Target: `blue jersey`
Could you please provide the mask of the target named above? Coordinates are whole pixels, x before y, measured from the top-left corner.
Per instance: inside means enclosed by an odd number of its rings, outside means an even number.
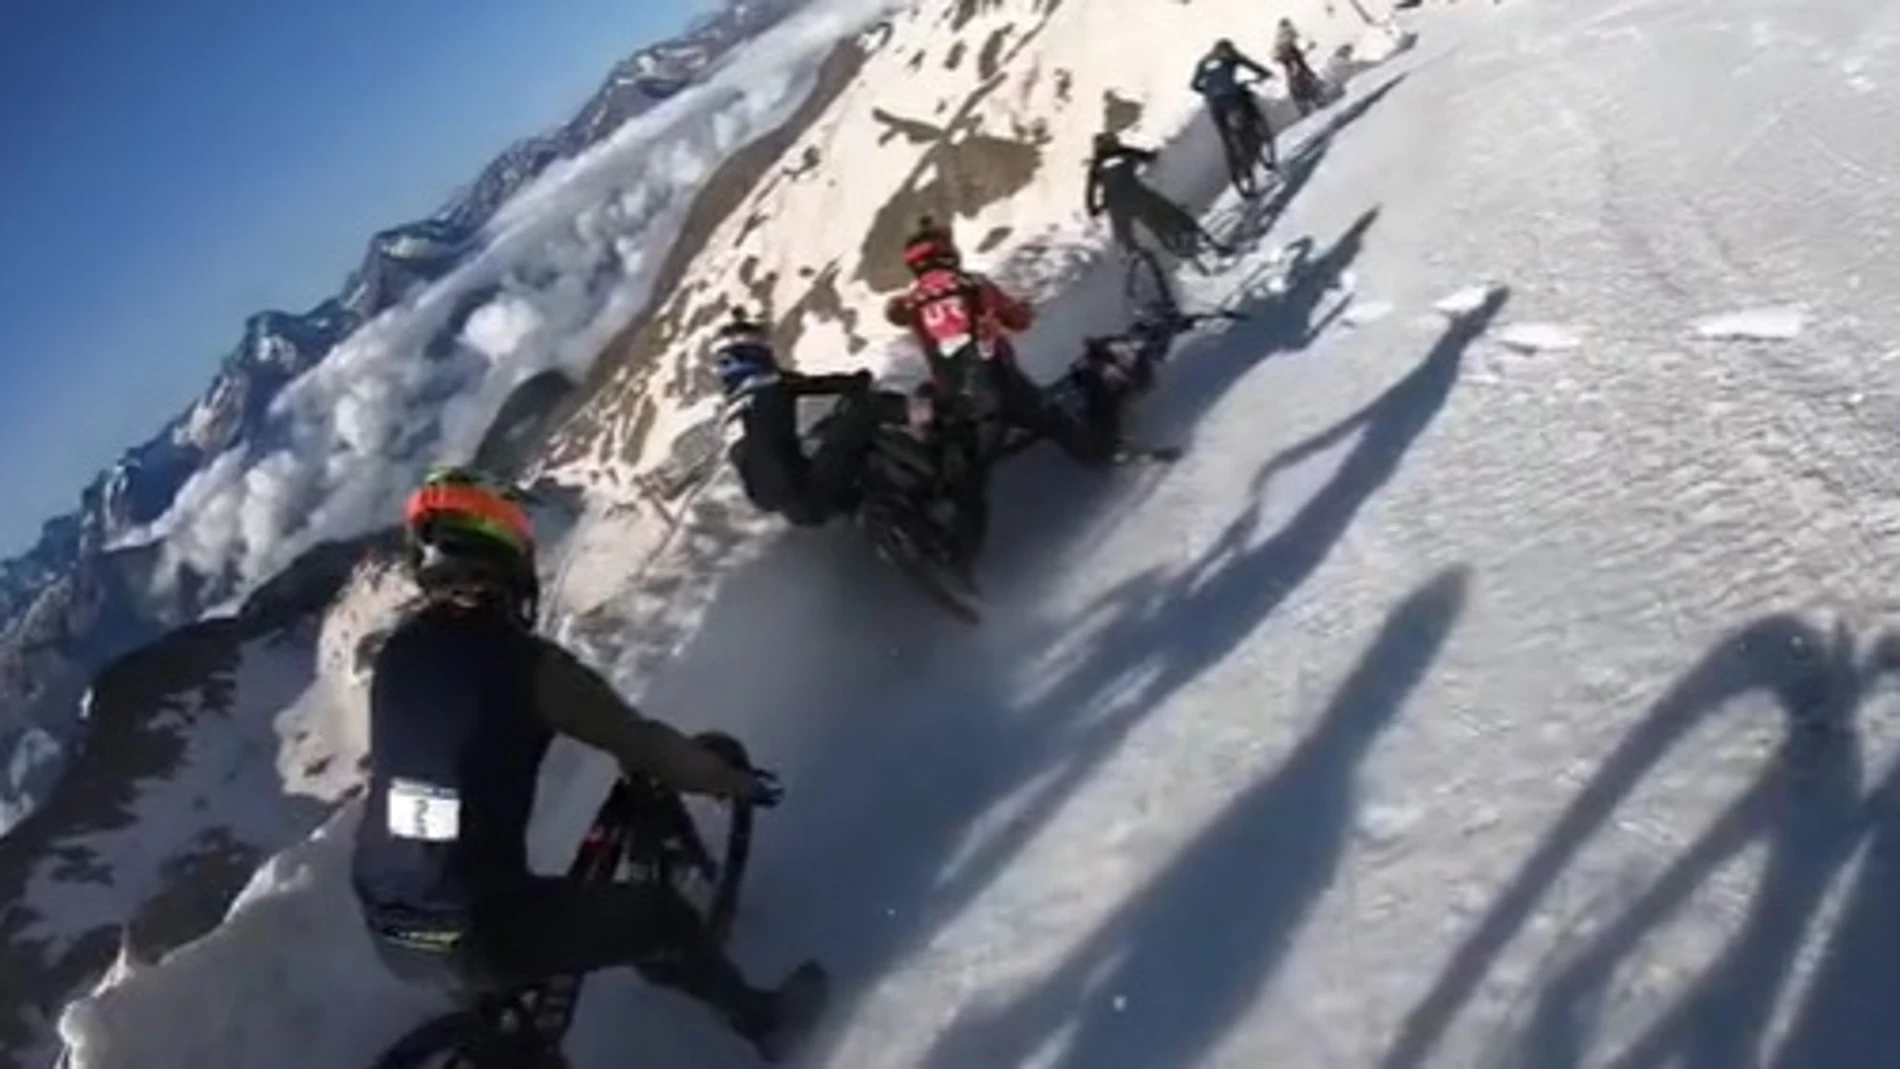
[[[1209,53],[1197,65],[1191,87],[1211,102],[1224,102],[1236,99],[1246,92],[1246,87],[1239,81],[1242,70],[1251,71],[1263,79],[1272,76],[1265,68],[1238,52],[1225,59],[1217,53]]]

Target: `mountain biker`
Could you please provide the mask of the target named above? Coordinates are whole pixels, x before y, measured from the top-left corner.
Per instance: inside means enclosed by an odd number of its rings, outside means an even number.
[[[609,753],[627,776],[647,776],[674,790],[774,806],[783,792],[772,774],[735,766],[665,724],[641,716],[577,658],[532,630],[538,595],[531,524],[526,511],[499,485],[471,471],[452,469],[432,474],[407,502],[404,520],[405,562],[421,596],[375,657],[369,700],[369,777],[351,879],[373,941],[391,970],[412,980],[439,982],[469,994],[506,989],[555,976],[627,965],[708,1005],[770,1061],[783,1056],[794,1037],[796,1013],[823,975],[815,965],[802,966],[775,991],[753,988],[709,937],[698,912],[672,887],[573,881],[530,871],[525,841],[542,759],[557,732]]]
[[[1140,221],[1163,246],[1185,257],[1206,248],[1224,253],[1231,252],[1206,233],[1188,212],[1143,183],[1140,169],[1158,160],[1157,152],[1124,144],[1114,132],[1104,131],[1095,135],[1088,173],[1084,207],[1092,218],[1107,212],[1115,241],[1125,250],[1133,254],[1142,251],[1134,237],[1133,225]]]
[[[1240,118],[1242,128],[1249,121],[1270,137],[1257,99],[1240,80],[1241,71],[1251,72],[1263,80],[1274,78],[1272,72],[1238,50],[1230,38],[1221,38],[1215,42],[1209,53],[1198,62],[1190,87],[1204,98],[1218,130],[1226,130],[1230,116]],[[1234,109],[1240,109],[1239,116],[1233,116]]]
[[[923,351],[931,372],[930,390],[934,398],[949,395],[969,400],[972,387],[988,387],[1003,426],[1019,428],[1033,437],[1050,437],[1067,449],[1074,445],[1068,424],[1050,406],[1042,387],[1021,370],[1010,336],[1028,329],[1034,322],[1034,309],[1025,301],[1010,294],[983,275],[965,269],[951,231],[925,216],[905,245],[904,259],[914,278],[908,290],[887,300],[885,311],[889,323],[910,329]],[[1093,463],[1092,456],[1070,450],[1072,457],[1082,463]],[[980,370],[980,378],[965,377]]]
[[[881,414],[878,396],[871,392],[872,376],[866,369],[846,374],[807,375],[780,365],[761,325],[736,308],[719,335],[712,355],[725,398],[720,420],[732,438],[727,454],[740,475],[748,499],[762,510],[779,513],[797,525],[817,526],[851,508]],[[797,400],[813,396],[838,396],[840,400],[818,447],[808,459],[798,429]]]
[[[1165,360],[1170,346],[1188,324],[1181,318],[1143,314],[1120,335],[1085,337],[1082,352],[1071,362],[1057,388],[1066,390],[1077,402],[1074,415],[1098,443],[1098,448],[1110,456],[1125,455],[1131,448],[1122,430],[1128,398],[1147,392],[1156,380],[1156,367]]]
[[[1324,104],[1325,90],[1324,84],[1310,66],[1300,45],[1298,31],[1290,18],[1284,17],[1278,20],[1273,57],[1286,71],[1288,92],[1301,116],[1307,115]]]

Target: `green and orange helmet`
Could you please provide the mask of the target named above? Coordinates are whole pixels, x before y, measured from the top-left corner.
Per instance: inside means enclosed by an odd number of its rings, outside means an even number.
[[[430,471],[404,508],[405,561],[416,584],[426,592],[451,589],[489,589],[515,600],[517,609],[532,617],[538,594],[532,521],[514,488],[466,467],[447,467]]]

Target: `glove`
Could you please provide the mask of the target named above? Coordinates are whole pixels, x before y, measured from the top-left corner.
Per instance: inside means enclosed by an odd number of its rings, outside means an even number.
[[[746,770],[752,782],[746,792],[739,796],[739,800],[758,808],[772,808],[779,804],[784,794],[784,789],[776,774],[768,770],[754,768]]]

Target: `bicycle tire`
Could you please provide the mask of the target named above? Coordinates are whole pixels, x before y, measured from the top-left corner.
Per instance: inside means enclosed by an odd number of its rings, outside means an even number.
[[[742,801],[729,804],[729,822],[725,849],[719,865],[717,884],[707,914],[707,929],[715,943],[724,945],[729,939],[736,916],[744,878],[748,865],[756,808]],[[749,769],[753,767],[747,750],[737,738],[724,732],[710,731],[696,736],[697,740],[730,762]]]
[[[1148,249],[1139,247],[1131,251],[1124,286],[1124,294],[1129,306],[1139,314],[1153,314],[1163,318],[1171,318],[1179,314],[1179,304],[1167,275],[1154,253]]]
[[[477,1009],[459,1009],[437,1016],[412,1029],[379,1056],[369,1069],[527,1069],[518,1042],[499,1033],[491,1019]]]

